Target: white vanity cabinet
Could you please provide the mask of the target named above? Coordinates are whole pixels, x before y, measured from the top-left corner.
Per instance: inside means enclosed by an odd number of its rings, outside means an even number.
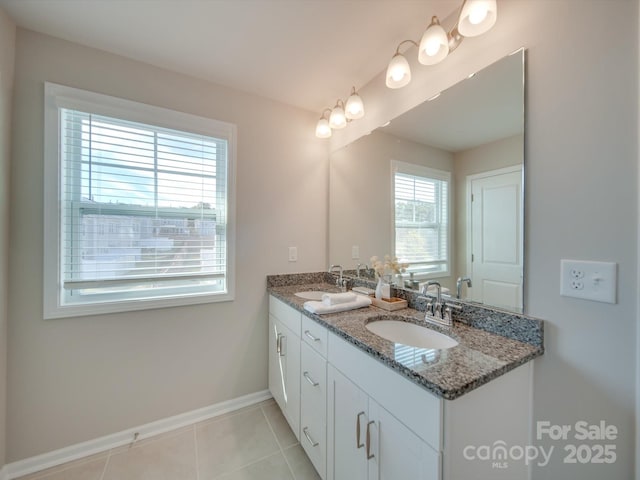
[[[439,457],[436,451],[382,407],[334,367],[329,367],[328,453],[327,472],[327,479],[334,480],[346,479],[353,480],[391,480],[407,478],[416,479],[439,479]]]
[[[300,342],[301,314],[274,297],[270,296],[269,313],[269,363],[268,367],[269,375],[268,382],[270,391],[297,438],[299,439],[300,431]]]
[[[472,454],[476,447],[500,444],[525,446],[531,443],[531,389],[532,361],[517,368],[453,400],[444,400],[431,393],[314,321],[278,300],[270,296],[269,388],[310,459],[323,480],[466,480],[526,480],[530,471],[524,462],[495,463],[466,457],[465,452]]]
[[[327,479],[332,480],[348,479],[391,480],[406,478],[421,480],[440,480],[440,456],[438,451],[441,401],[427,392],[414,390],[420,389],[335,335],[329,334],[329,359],[331,363],[328,373],[329,383],[328,394],[328,446]],[[406,425],[421,429],[424,436],[437,445],[431,445]],[[404,417],[406,424],[396,417]],[[420,398],[426,399],[425,403],[420,402]]]

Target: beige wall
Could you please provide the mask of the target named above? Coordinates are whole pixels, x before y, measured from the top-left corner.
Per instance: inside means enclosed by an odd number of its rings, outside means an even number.
[[[332,149],[338,148],[475,71],[524,45],[527,49],[526,127],[525,300],[527,312],[545,320],[545,355],[535,362],[533,420],[572,425],[581,419],[593,423],[603,420],[618,427],[620,433],[616,441],[617,461],[610,465],[565,465],[562,444],[543,439],[545,449],[555,444],[556,450],[548,467],[534,467],[533,479],[573,479],[632,478],[634,466],[634,426],[638,273],[638,141],[638,2],[634,0],[499,0],[499,17],[494,30],[483,36],[467,40],[444,62],[430,69],[415,64],[412,83],[401,90],[385,90],[382,74],[359,92],[370,107],[366,117],[332,136]],[[618,263],[618,299],[614,305],[559,296],[560,260],[564,258],[611,261]],[[598,35],[593,32],[616,32],[610,35]]]
[[[9,384],[9,460],[14,460],[266,387],[266,338],[264,273],[314,270],[325,267],[327,168],[324,146],[308,138],[317,116],[124,59],[22,31],[18,35],[12,192]],[[566,478],[631,478],[633,473],[638,251],[638,116],[638,2],[630,0],[499,0],[499,21],[488,35],[468,40],[445,62],[432,68],[415,66],[412,84],[400,91],[387,91],[381,78],[359,92],[370,106],[368,116],[333,136],[334,150],[520,46],[528,47],[527,121],[526,294],[527,312],[546,320],[546,354],[535,362],[533,419],[565,424],[605,421],[618,426],[617,461],[611,465],[564,465],[562,443],[540,442],[557,447],[549,466],[534,468],[534,480]],[[44,79],[239,123],[238,190],[238,285],[244,301],[227,304],[43,322],[41,318],[42,187],[42,83]],[[559,266],[561,257],[616,261],[619,266],[618,302],[615,306],[559,296]],[[286,246],[296,241],[301,260],[293,265],[286,262]],[[593,35],[603,31],[617,32],[613,35]]]
[[[454,257],[457,261],[455,263],[455,278],[467,276],[467,193],[466,188],[467,176],[522,164],[524,153],[524,135],[518,135],[496,141],[463,151],[454,153],[453,158],[454,167],[455,221],[456,234],[455,239]]]
[[[323,270],[327,266],[326,254],[328,159],[326,143],[314,138],[315,114],[75,44],[19,29],[17,34],[12,173],[9,330],[8,461],[14,461],[267,388],[267,304],[265,276],[271,273]],[[237,294],[234,302],[46,321],[42,320],[43,182],[43,84],[45,80],[235,123],[238,127],[237,182]],[[298,246],[299,262],[288,263],[288,246]]]
[[[16,28],[11,20],[1,8],[0,11],[0,469],[5,462],[6,442],[6,385],[7,363],[7,309],[8,277],[9,273],[8,266],[9,252],[8,248],[9,232],[9,195],[11,128],[11,112],[14,70],[14,57]]]
[[[340,264],[346,269],[355,269],[358,263],[371,264],[370,257],[375,255],[381,258],[387,254],[391,254],[392,229],[391,210],[391,160],[427,166],[446,171],[452,171],[453,166],[451,153],[376,131],[331,154],[330,161],[329,211],[329,261],[333,264]],[[359,247],[360,260],[352,260],[352,248],[355,244]],[[449,286],[450,276],[442,279],[443,285]]]

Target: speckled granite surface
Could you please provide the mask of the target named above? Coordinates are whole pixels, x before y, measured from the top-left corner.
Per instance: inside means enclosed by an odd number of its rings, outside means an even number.
[[[268,292],[286,303],[427,390],[444,399],[452,400],[539,356],[544,353],[542,322],[532,318],[475,306],[462,313],[461,318],[465,323],[456,320],[451,330],[447,331],[431,325],[427,327],[448,334],[459,342],[458,346],[445,350],[417,348],[393,343],[370,332],[365,326],[369,321],[388,319],[399,319],[423,325],[424,313],[412,308],[389,312],[373,307],[333,314],[317,315],[306,311],[303,307],[305,300],[294,295],[298,291],[316,290],[330,292],[338,292],[330,275],[321,273],[269,276],[268,282]],[[523,336],[522,341],[510,338],[515,332]],[[501,336],[500,331],[507,331],[509,335]]]

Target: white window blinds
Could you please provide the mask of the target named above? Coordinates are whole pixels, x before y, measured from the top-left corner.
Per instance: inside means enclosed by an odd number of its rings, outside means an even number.
[[[228,294],[229,269],[228,226],[229,199],[228,192],[229,138],[204,135],[133,121],[74,108],[58,108],[60,209],[58,223],[59,306],[83,305],[221,294]]]
[[[447,274],[449,266],[449,174],[422,167],[394,162],[394,198],[395,254],[401,262],[409,263],[409,272]]]

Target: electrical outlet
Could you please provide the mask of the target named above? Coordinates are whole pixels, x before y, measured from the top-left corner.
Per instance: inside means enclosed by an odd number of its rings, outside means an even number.
[[[584,271],[574,268],[572,270],[571,268],[570,274],[573,279],[580,279],[584,278]]]
[[[572,280],[570,284],[570,288],[573,290],[581,290],[584,288],[584,284],[582,281],[576,280]]]
[[[297,260],[297,247],[289,247],[289,262],[296,262]]]
[[[352,248],[352,259],[359,259],[359,246],[357,245],[353,245]]]
[[[561,287],[560,292],[562,296],[567,296],[608,303],[616,303],[617,273],[617,264],[609,262],[566,260],[561,260]]]

